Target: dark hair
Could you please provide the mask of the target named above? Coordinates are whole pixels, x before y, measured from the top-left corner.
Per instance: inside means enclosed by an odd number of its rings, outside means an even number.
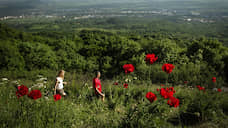
[[[95,74],[95,76],[99,75],[97,74],[100,73],[100,71],[96,71]]]

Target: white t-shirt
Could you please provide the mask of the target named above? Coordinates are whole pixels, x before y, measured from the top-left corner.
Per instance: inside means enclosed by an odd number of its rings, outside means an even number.
[[[60,77],[55,78],[57,79],[58,84],[57,85],[57,89],[63,89],[63,79]]]

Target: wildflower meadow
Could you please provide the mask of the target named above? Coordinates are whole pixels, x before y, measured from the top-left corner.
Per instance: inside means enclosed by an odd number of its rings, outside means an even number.
[[[31,127],[35,128],[46,127],[64,128],[93,127],[146,127],[150,128],[155,127],[199,127],[204,128],[213,127],[224,128],[227,126],[228,102],[228,93],[221,88],[213,89],[208,86],[200,85],[191,86],[186,81],[181,85],[174,85],[167,82],[162,84],[149,84],[146,82],[140,80],[133,74],[135,67],[131,64],[126,64],[122,67],[124,73],[122,77],[118,77],[113,80],[104,80],[102,83],[106,97],[104,102],[103,102],[95,96],[90,77],[86,78],[82,75],[78,75],[74,72],[67,75],[68,79],[71,79],[70,84],[65,87],[67,94],[68,95],[64,97],[58,94],[53,95],[53,80],[49,80],[46,78],[41,78],[46,80],[42,87],[32,86],[33,81],[29,81],[25,79],[16,82],[8,80],[7,78],[2,79],[2,82],[0,87],[1,101],[0,103],[1,109],[0,127],[14,127],[18,128]],[[169,75],[170,75],[175,68],[173,64],[166,63],[160,69]],[[155,56],[150,56],[149,60],[147,55],[145,60],[152,64],[156,61]],[[217,82],[215,77],[208,80],[215,84]]]

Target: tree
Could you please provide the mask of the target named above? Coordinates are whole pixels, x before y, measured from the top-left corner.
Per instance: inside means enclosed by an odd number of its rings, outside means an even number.
[[[17,47],[16,43],[14,43],[7,41],[0,40],[0,69],[11,70],[20,70],[24,69],[25,64],[24,60],[19,51]]]

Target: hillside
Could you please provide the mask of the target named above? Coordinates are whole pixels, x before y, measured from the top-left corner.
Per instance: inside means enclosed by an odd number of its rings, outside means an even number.
[[[100,30],[82,30],[75,33],[66,34],[59,32],[49,32],[27,33],[18,31],[1,24],[0,27],[0,47],[1,55],[0,70],[5,71],[16,71],[25,70],[30,71],[44,69],[55,70],[64,69],[70,71],[75,71],[89,73],[99,70],[103,73],[105,77],[110,78],[121,74],[122,70],[121,67],[126,63],[131,63],[137,67],[135,73],[140,79],[148,79],[148,73],[151,72],[151,80],[156,83],[160,83],[166,79],[166,74],[160,71],[161,67],[164,63],[173,63],[176,67],[174,73],[169,78],[169,82],[176,84],[182,83],[184,80],[192,81],[192,84],[202,83],[206,84],[206,79],[211,76],[217,76],[220,80],[220,85],[224,85],[224,83],[227,79],[227,62],[228,52],[227,47],[223,46],[219,41],[212,39],[201,38],[188,41],[165,36],[158,34],[132,35],[121,34]],[[151,68],[144,60],[145,55],[149,53],[154,53],[158,58],[157,62]],[[1,76],[4,76],[3,71]]]

